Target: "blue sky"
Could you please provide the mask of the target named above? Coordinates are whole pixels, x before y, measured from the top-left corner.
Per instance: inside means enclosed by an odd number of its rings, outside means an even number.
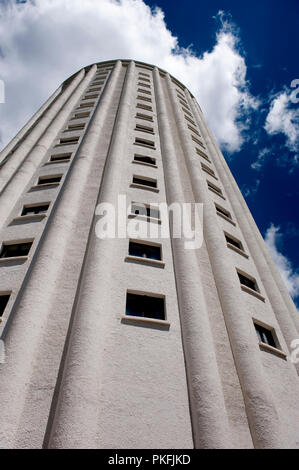
[[[296,99],[299,95],[291,85],[293,80],[299,79],[298,60],[299,2],[294,0],[264,0],[247,2],[211,0],[207,1],[144,0],[42,0],[28,1],[0,0],[0,77],[5,83],[5,103],[0,104],[0,149],[4,146],[40,105],[64,79],[86,64],[111,58],[133,58],[156,64],[169,71],[189,87],[198,99],[244,196],[296,303],[299,303],[299,252],[297,248],[299,232],[298,210],[297,205],[299,188],[298,181],[299,161],[298,148],[299,104]]]

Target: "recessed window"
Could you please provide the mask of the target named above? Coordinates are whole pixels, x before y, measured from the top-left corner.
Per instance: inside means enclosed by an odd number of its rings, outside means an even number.
[[[261,343],[277,348],[273,333],[273,330],[266,328],[255,322],[254,323],[254,324],[258,339]]]
[[[135,138],[135,144],[138,145],[144,146],[152,148],[155,148],[155,144],[154,141],[152,141],[145,139],[139,138]]]
[[[138,99],[149,102],[152,102],[151,98],[146,97],[144,96],[138,95],[137,98]]]
[[[138,88],[138,90],[136,91],[143,93],[151,95],[151,91],[144,89]]]
[[[225,209],[217,204],[215,204],[217,214],[220,215],[225,216],[227,218],[232,220],[232,216],[231,216],[230,212]]]
[[[48,176],[43,176],[39,177],[38,181],[38,185],[47,185],[55,183],[59,183],[61,181],[62,175],[54,176],[55,175],[51,176],[50,175]]]
[[[152,188],[157,188],[157,180],[150,178],[141,177],[137,176],[133,176],[133,181],[132,179],[133,184],[134,184],[151,187]]]
[[[93,99],[97,99],[99,95],[98,93],[94,94],[90,94],[89,96],[89,94],[84,97],[83,100]]]
[[[164,297],[156,297],[144,294],[139,294],[127,293],[126,311],[126,315],[140,317],[151,318],[161,320],[165,320],[165,312]]]
[[[195,148],[195,149],[198,155],[204,158],[205,159],[210,162],[210,160],[208,156],[202,151],[196,147]]]
[[[76,124],[70,124],[67,128],[66,130],[69,131],[83,130],[85,127],[85,123],[80,123]]]
[[[242,245],[241,241],[226,233],[224,233],[227,243],[234,246],[240,250],[244,251],[243,245]]]
[[[86,103],[80,103],[79,108],[84,108],[93,107],[95,104],[95,102],[88,102]]]
[[[0,258],[22,257],[28,255],[33,242],[27,242],[25,243],[15,243],[13,244],[3,243],[0,253]]]
[[[160,214],[159,210],[154,207],[144,204],[144,205],[136,203],[132,203],[131,208],[131,213],[135,215],[140,215],[156,219],[160,219]]]
[[[205,148],[204,144],[198,139],[192,135],[191,137],[193,141],[204,148]]]
[[[204,171],[212,176],[216,178],[215,172],[209,167],[206,165],[202,163],[201,162],[201,166],[203,170]]]
[[[143,125],[139,124],[136,124],[135,130],[136,130],[148,133],[154,134],[154,130],[153,127]]]
[[[151,88],[151,86],[145,83],[138,82],[137,85],[139,85],[143,87]]]
[[[0,292],[0,319],[3,316],[4,312],[9,300],[10,296],[10,294],[1,294]]]
[[[189,130],[190,130],[196,134],[196,135],[200,136],[199,132],[194,128],[190,125],[188,123],[188,126],[187,126]]]
[[[72,118],[73,120],[76,119],[86,118],[90,116],[90,112],[84,112],[80,113],[76,113]]]
[[[59,145],[70,145],[77,144],[79,140],[80,137],[78,136],[75,137],[61,138],[59,142]]]
[[[218,193],[219,195],[223,196],[222,190],[218,187],[211,183],[212,182],[207,181],[208,188],[214,192]]]
[[[141,76],[140,75],[138,79],[141,81],[147,82],[150,83],[150,80],[146,78],[144,78]]]
[[[56,163],[63,162],[69,162],[69,161],[71,157],[72,153],[63,153],[65,154],[60,154],[52,155],[50,158],[50,162],[58,162]]]
[[[148,156],[139,155],[135,154],[134,157],[134,161],[136,162],[145,163],[151,165],[156,165],[156,159]]]
[[[186,120],[192,124],[194,126],[196,126],[196,123],[190,118],[186,115],[184,116]]]
[[[150,121],[152,122],[153,121],[153,117],[149,115],[140,113],[136,113],[136,116],[135,117],[139,119]]]
[[[137,103],[136,107],[142,109],[149,111],[153,111],[152,107],[141,103]]]
[[[183,107],[182,108],[183,112],[190,116],[192,118],[193,118],[192,114],[186,109]]]
[[[180,98],[179,100],[182,105],[188,109],[186,110],[190,110],[190,109],[186,101]]]
[[[139,71],[139,76],[151,77],[150,76],[150,75],[146,73],[140,72]]]
[[[238,271],[237,272],[240,282],[241,285],[249,288],[257,292],[259,292],[258,286],[256,280],[250,276],[248,275],[246,275]]]
[[[92,92],[101,91],[102,87],[94,87],[96,88],[93,87],[89,89],[89,92]]]
[[[46,204],[34,205],[26,205],[23,207],[22,214],[20,215],[25,216],[32,215],[43,214],[47,212],[50,204],[48,203],[44,203]]]
[[[129,255],[144,258],[155,260],[161,260],[161,246],[159,245],[151,245],[143,243],[136,242],[130,241],[129,244]]]

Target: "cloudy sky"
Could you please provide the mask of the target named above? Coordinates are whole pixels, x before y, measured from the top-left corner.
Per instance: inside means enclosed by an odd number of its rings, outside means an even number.
[[[299,4],[297,0],[253,0],[249,2],[218,0],[155,0],[0,0],[0,81],[0,134],[0,150],[5,145],[65,78],[87,64],[113,58],[131,58],[158,65],[173,74],[193,92],[200,104],[275,260],[295,301],[299,305],[298,194],[299,159],[298,146],[299,111],[298,26]],[[1,103],[1,82],[5,89],[5,102]]]

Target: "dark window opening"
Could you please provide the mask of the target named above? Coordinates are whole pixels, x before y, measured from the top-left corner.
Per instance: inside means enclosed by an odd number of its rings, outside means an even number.
[[[134,160],[140,162],[149,164],[154,165],[156,164],[156,162],[154,158],[147,156],[138,155],[134,155]]]
[[[70,153],[67,154],[56,155],[52,155],[49,161],[54,162],[69,161],[70,159],[72,154]]]
[[[129,244],[129,255],[134,256],[156,260],[161,260],[161,248],[160,246],[150,245],[130,241]]]
[[[10,295],[4,295],[0,294],[0,316],[1,318],[4,312],[10,297]]]
[[[159,219],[160,217],[160,215],[159,210],[149,206],[143,206],[135,204],[132,204],[131,209],[132,214],[141,215],[148,217]]]
[[[207,184],[209,188],[209,189],[213,190],[222,195],[222,190],[216,186],[209,182],[207,182]]]
[[[0,258],[5,258],[16,257],[27,256],[29,252],[33,242],[29,242],[25,243],[7,244],[3,244],[0,254]]]
[[[219,213],[232,220],[231,214],[223,208],[219,207],[221,206],[216,206],[216,211]]]
[[[136,124],[136,130],[142,131],[144,132],[148,132],[153,134],[154,133],[154,129],[151,127],[138,124]]]
[[[242,243],[239,241],[225,234],[225,236],[227,243],[228,243],[235,246],[236,247],[241,250],[244,251],[243,248]]]
[[[238,272],[237,272],[241,285],[243,285],[249,288],[258,292],[257,284],[255,280],[248,277]]]
[[[38,185],[44,185],[54,183],[59,183],[61,180],[62,176],[52,176],[54,177],[48,176],[50,177],[40,177],[38,181]]]
[[[145,145],[146,146],[154,148],[155,147],[155,143],[153,141],[149,141],[145,139],[137,138],[135,138],[135,144]]]
[[[46,213],[49,207],[49,204],[42,204],[44,205],[32,206],[24,206],[21,216],[27,215],[30,215]]]
[[[157,188],[157,181],[155,180],[151,180],[143,179],[139,177],[133,177],[133,183],[136,184],[137,184],[150,187]]]
[[[272,333],[271,330],[267,329],[256,323],[254,323],[255,328],[259,341],[266,344],[276,348],[277,347]]]
[[[73,144],[77,144],[79,140],[79,137],[76,137],[72,138],[61,138],[60,140],[60,144],[64,144],[64,145],[68,144],[69,145]]]
[[[140,295],[128,293],[127,294],[126,311],[126,315],[140,317],[153,318],[155,319],[164,320],[165,318],[164,298],[148,296],[149,295]]]

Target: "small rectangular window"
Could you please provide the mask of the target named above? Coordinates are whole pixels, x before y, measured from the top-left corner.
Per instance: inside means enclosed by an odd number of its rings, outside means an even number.
[[[215,203],[216,211],[217,213],[222,215],[232,220],[232,217],[229,211],[228,211],[222,207],[216,204]]]
[[[72,124],[68,125],[67,129],[65,130],[70,131],[83,130],[85,127],[85,123],[79,123],[77,124]]]
[[[254,324],[257,335],[259,342],[266,344],[273,347],[277,348],[273,333],[272,334],[273,328],[272,331],[270,329],[266,328],[255,322],[254,323]]]
[[[191,118],[186,115],[184,116],[186,120],[192,124],[194,126],[196,126],[196,124]]]
[[[135,130],[136,130],[148,133],[154,134],[154,130],[153,127],[143,125],[139,124],[136,124]]]
[[[137,99],[149,102],[152,102],[151,98],[150,98],[143,96],[139,95],[138,94]]]
[[[192,114],[186,109],[183,107],[182,108],[183,112],[185,113],[192,118],[193,118]]]
[[[140,215],[156,219],[160,219],[160,213],[158,209],[152,206],[145,204],[132,203],[131,208],[131,213],[135,215]]]
[[[51,176],[50,175],[48,176],[43,176],[39,177],[37,185],[46,185],[55,183],[59,183],[61,181],[62,175],[54,176],[55,175]]]
[[[136,91],[143,93],[151,95],[151,91],[144,89],[138,88],[138,90]]]
[[[165,314],[164,297],[155,297],[150,295],[142,294],[134,294],[127,292],[126,315],[140,317],[151,318],[161,320],[165,320]]]
[[[244,251],[243,245],[242,245],[241,241],[226,233],[224,233],[225,237],[227,243],[234,246],[240,250]]]
[[[152,107],[141,103],[137,103],[136,107],[142,109],[149,111],[153,111]]]
[[[135,154],[134,157],[134,161],[140,162],[142,163],[146,163],[151,165],[155,165],[156,163],[156,159],[148,156],[139,155]]]
[[[62,153],[64,154],[59,154],[51,155],[50,160],[50,162],[68,162],[70,160],[72,153]]]
[[[1,294],[0,292],[0,319],[3,316],[4,312],[10,298],[10,294]]]
[[[193,141],[204,148],[205,148],[204,144],[198,139],[194,136],[192,135],[191,137]]]
[[[152,148],[155,148],[155,143],[152,141],[145,139],[139,138],[135,138],[135,143],[136,145],[140,145]]]
[[[214,192],[215,192],[220,195],[223,196],[222,190],[218,187],[211,183],[212,182],[207,181],[208,188]]]
[[[42,214],[47,212],[50,204],[48,203],[44,203],[46,204],[34,205],[25,205],[23,208],[21,216],[31,215]]]
[[[192,131],[194,133],[200,137],[200,135],[198,131],[190,125],[188,123],[188,129]]]
[[[196,147],[195,148],[197,154],[205,159],[210,162],[210,160],[208,156],[202,151]]]
[[[80,103],[79,108],[84,108],[93,107],[95,104],[95,102],[88,102],[86,103]]]
[[[153,121],[153,117],[149,115],[140,113],[137,112],[135,117],[139,119],[145,120],[147,121],[151,121],[151,122]]]
[[[77,144],[79,140],[80,137],[78,136],[75,137],[61,138],[59,142],[59,145],[70,145]]]
[[[90,112],[84,112],[80,113],[74,113],[76,114],[72,117],[73,121],[75,119],[81,119],[86,118],[90,116]]]
[[[150,80],[146,78],[144,78],[141,76],[140,75],[138,79],[141,81],[147,82],[150,83]]]
[[[99,95],[97,92],[96,94],[94,93],[92,94],[88,94],[82,99],[84,100],[97,99]]]
[[[190,110],[190,109],[186,101],[181,99],[180,97],[179,99],[180,103],[186,108],[188,109],[186,110]]]
[[[212,169],[206,165],[202,163],[201,162],[201,166],[204,171],[209,174],[216,178],[215,172]]]
[[[141,72],[139,72],[139,75],[147,77],[150,77],[150,74],[145,73]]]
[[[157,188],[157,180],[149,178],[141,177],[137,176],[133,176],[133,184],[137,184],[139,185],[146,186],[154,188]]]
[[[131,241],[129,243],[129,255],[144,258],[156,260],[161,260],[161,249],[160,245],[151,245],[144,243],[143,243]]]
[[[7,243],[3,243],[0,253],[0,258],[22,257],[28,255],[31,248],[33,242],[27,242],[25,243],[17,243],[11,244]]]
[[[237,272],[240,282],[240,284],[253,290],[257,292],[259,292],[258,286],[256,280],[250,276],[248,275],[246,275],[238,271]]]
[[[147,83],[138,82],[137,84],[139,87],[139,85],[143,87],[151,88],[151,85],[145,84]]]
[[[91,87],[88,92],[92,92],[101,91],[102,87],[94,87],[96,88],[92,87]]]

